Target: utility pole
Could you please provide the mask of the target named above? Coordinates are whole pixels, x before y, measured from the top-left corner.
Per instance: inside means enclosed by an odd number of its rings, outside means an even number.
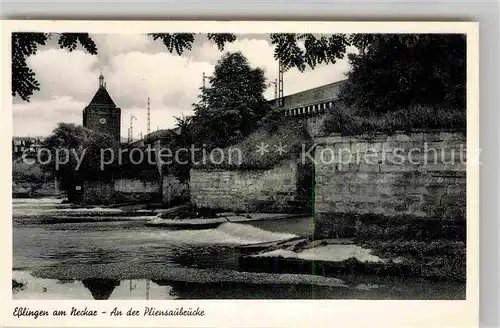
[[[283,107],[284,106],[284,102],[283,85],[283,79],[284,69],[280,59],[278,63],[279,67],[279,73],[278,80],[279,78],[278,87],[278,96],[279,102],[278,100],[279,107]]]
[[[206,88],[206,80],[211,78],[209,77],[211,76],[207,76],[204,71],[203,73],[202,81],[203,83],[202,82],[203,88],[203,92]],[[206,103],[203,99],[202,101],[205,106],[206,104]]]
[[[150,99],[148,96],[147,112],[147,135],[151,134],[150,133]]]
[[[203,85],[203,89],[207,88],[206,87],[206,82],[205,82],[208,78],[209,80],[211,76],[209,76],[205,75],[205,72],[203,72],[203,78],[202,76]]]
[[[131,113],[130,120],[130,124],[129,133],[130,131],[129,139],[129,143],[133,141],[133,122],[134,118],[136,120],[137,118],[132,114]]]
[[[269,83],[268,86],[274,85],[274,99],[276,100],[278,97],[278,83],[276,78],[275,80]]]

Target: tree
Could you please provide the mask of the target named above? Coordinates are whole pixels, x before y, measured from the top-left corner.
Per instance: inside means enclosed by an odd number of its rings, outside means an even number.
[[[344,57],[349,42],[348,37],[344,34],[309,34],[278,33],[270,35],[271,44],[275,46],[274,53],[274,58],[281,62],[282,67],[286,70],[294,67],[303,72],[307,66],[314,68],[319,64],[334,64],[336,60]],[[182,55],[185,50],[191,50],[195,39],[195,33],[153,33],[149,35],[155,40],[161,40],[170,52],[175,51],[178,55]],[[215,43],[220,51],[223,51],[226,43],[232,43],[237,39],[236,35],[228,33],[208,33],[207,38]]]
[[[351,36],[349,42],[360,50],[360,54],[349,54],[349,60],[351,68],[347,75],[348,79],[342,89],[340,97],[346,104],[365,112],[385,112],[408,108],[413,105],[423,105],[438,106],[463,110],[465,106],[466,74],[466,41],[464,35],[456,34],[378,34],[361,34]]]
[[[277,33],[270,35],[270,41],[274,48],[274,57],[282,66],[284,70],[296,68],[303,72],[307,66],[314,69],[318,64],[332,64],[346,56],[347,46],[353,46],[359,49],[359,54],[350,54],[349,58],[352,68],[348,75],[349,80],[345,85],[342,97],[347,103],[376,111],[383,111],[406,106],[410,103],[441,103],[447,106],[463,106],[465,102],[465,55],[466,43],[465,36],[457,34],[450,35],[438,34],[354,34],[349,36],[344,34],[293,34]],[[12,33],[12,94],[28,101],[34,91],[40,90],[34,72],[26,65],[26,57],[36,53],[39,45],[44,45],[53,34],[41,33]],[[169,52],[183,55],[185,51],[191,49],[196,37],[196,33],[151,33],[153,40],[161,41]],[[79,42],[90,54],[97,54],[97,48],[88,34],[62,33],[59,38],[59,46],[73,52]],[[224,50],[226,44],[237,40],[237,36],[230,33],[208,33],[205,37],[215,43],[220,51]]]
[[[175,117],[176,121],[176,128],[179,132],[175,134],[168,146],[171,150],[175,151],[179,149],[185,149],[189,150],[193,142],[193,117]],[[191,155],[188,151],[178,152],[178,161],[174,160],[167,168],[168,172],[176,177],[183,182],[189,179],[189,173],[192,166],[191,159]]]
[[[201,89],[200,102],[194,105],[193,134],[195,143],[206,144],[209,148],[216,147],[224,147],[247,135],[257,126],[257,122],[268,112],[269,106],[263,95],[266,88],[264,71],[259,68],[252,68],[247,59],[239,52],[234,53],[226,53],[218,62],[210,79],[210,87]]]
[[[27,64],[27,60],[29,56],[36,54],[40,45],[46,45],[47,41],[56,33],[31,33],[20,32],[16,33],[12,33],[12,37],[11,41],[12,45],[12,62],[11,66],[12,70],[12,96],[19,96],[22,100],[29,101],[34,92],[40,90],[40,84],[36,78],[35,73]],[[70,52],[76,49],[78,43],[82,45],[87,52],[97,55],[97,48],[94,42],[87,33],[60,33],[58,41],[60,48],[68,49]]]
[[[30,158],[28,162],[24,162],[22,158],[17,158],[12,161],[12,180],[18,182],[28,182],[37,183],[41,184],[49,180],[51,176],[47,172],[42,170],[41,166],[37,163],[30,164],[30,162],[34,160]]]
[[[101,158],[101,151],[110,148],[114,150],[118,150],[118,145],[114,139],[110,135],[104,134],[73,124],[63,123],[59,123],[50,136],[44,141],[43,148],[49,150],[50,156],[46,154],[42,161],[47,163],[43,167],[45,170],[50,172],[61,181],[61,188],[67,191],[69,199],[72,199],[74,185],[84,180],[103,179],[109,179],[117,165],[116,161],[108,165],[101,169],[101,162],[107,163],[111,160],[111,155],[109,151],[103,151],[104,159]],[[117,154],[115,154],[115,161]]]
[[[270,40],[274,48],[274,58],[280,62],[285,71],[294,67],[302,71],[307,67],[314,68],[319,64],[332,64],[345,56],[346,48],[349,44],[347,36],[342,34],[325,35],[321,34],[270,34]],[[40,85],[36,78],[35,73],[27,66],[27,58],[37,52],[39,46],[46,45],[47,41],[57,33],[12,33],[12,95],[28,101],[35,91],[40,91]],[[187,50],[191,50],[196,37],[196,33],[153,33],[149,34],[154,40],[161,41],[166,47],[169,52],[181,55]],[[85,50],[91,54],[97,55],[97,48],[95,43],[87,33],[60,33],[58,41],[60,48],[74,51],[79,43]],[[237,40],[237,36],[230,33],[206,33],[207,39],[214,42],[219,50],[223,51],[227,43],[231,43]]]

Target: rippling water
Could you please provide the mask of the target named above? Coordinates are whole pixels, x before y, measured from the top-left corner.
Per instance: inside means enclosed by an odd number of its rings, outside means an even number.
[[[444,298],[462,298],[465,286],[414,281],[383,283],[377,283],[355,280],[347,282],[339,279],[307,275],[276,275],[239,272],[237,245],[277,240],[298,235],[309,235],[312,230],[311,219],[294,219],[283,221],[263,221],[250,224],[224,223],[215,229],[199,230],[169,230],[144,226],[145,218],[129,218],[122,221],[40,224],[31,219],[55,210],[66,211],[68,206],[53,200],[26,200],[15,200],[13,207],[13,275],[16,280],[28,283],[23,289],[13,290],[15,298],[62,299],[108,299],[237,298]]]

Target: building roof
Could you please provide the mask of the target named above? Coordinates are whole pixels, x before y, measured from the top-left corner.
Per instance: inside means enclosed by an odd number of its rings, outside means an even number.
[[[104,87],[99,87],[99,88],[94,96],[91,101],[89,105],[104,105],[116,107],[116,106],[111,97],[107,91]]]

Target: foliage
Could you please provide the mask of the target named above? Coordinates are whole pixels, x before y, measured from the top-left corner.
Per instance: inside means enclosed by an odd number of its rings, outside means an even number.
[[[63,123],[59,123],[50,136],[44,141],[43,148],[50,150],[50,158],[42,158],[42,160],[48,162],[43,166],[45,170],[51,172],[60,179],[62,188],[67,191],[71,190],[74,183],[82,179],[92,180],[97,179],[105,179],[110,178],[117,163],[114,160],[113,164],[107,165],[101,171],[101,149],[118,149],[118,146],[112,137],[74,124]],[[110,152],[104,152],[104,161],[110,161]],[[78,159],[84,158],[78,168]],[[56,158],[58,158],[60,165],[56,167]]]
[[[113,171],[113,178],[124,178],[145,180],[147,181],[156,180],[160,178],[159,166],[154,162],[155,158],[155,153],[153,148],[143,148],[131,147],[127,145],[126,147],[122,147],[123,154],[119,164],[110,167]],[[138,151],[131,152],[132,149],[140,149],[142,154],[141,156]],[[140,160],[142,155],[144,159]]]
[[[48,172],[44,171],[39,163],[36,163],[36,160],[31,158],[25,162],[20,158],[13,160],[12,165],[12,180],[16,182],[23,182],[40,183],[40,184],[49,180],[51,176]]]
[[[400,241],[394,240],[388,241],[379,241],[375,243],[367,243],[370,245],[384,250],[386,256],[393,257],[408,255],[415,256],[421,258],[425,257],[430,258],[437,256],[443,256],[464,257],[466,254],[466,250],[465,243],[461,241],[440,240],[428,241],[402,240]]]
[[[168,148],[173,153],[179,149],[191,149],[191,145],[193,144],[193,117],[175,117],[177,124],[174,130],[178,133],[173,132],[169,142],[161,146]],[[179,181],[184,182],[189,178],[189,172],[192,166],[191,159],[191,155],[189,151],[178,153],[178,160],[172,160],[171,163],[167,163],[160,165],[160,169],[163,174],[169,174],[173,175],[179,179]]]
[[[466,131],[466,112],[464,108],[452,109],[436,106],[411,105],[409,108],[402,108],[392,112],[383,113],[369,112],[346,106],[343,102],[338,102],[328,109],[322,128],[324,134],[333,133],[339,133],[343,135],[357,135],[369,132],[380,132],[392,134],[397,131],[411,131],[415,129],[452,129],[460,131]]]
[[[340,34],[328,35],[298,34],[271,34],[271,42],[275,47],[274,55],[276,60],[280,60],[285,70],[295,67],[302,71],[308,66],[312,68],[323,63],[335,63],[336,59],[343,58],[349,41],[346,36]],[[26,63],[29,56],[36,54],[39,46],[46,45],[48,40],[56,33],[30,33],[20,32],[12,34],[12,96],[18,96],[25,101],[29,101],[34,92],[40,90],[40,85],[36,78],[35,73]],[[191,50],[195,39],[196,33],[149,33],[153,40],[161,41],[166,47],[169,52],[181,55],[187,50]],[[79,43],[89,53],[95,55],[98,51],[94,41],[87,33],[58,33],[59,37],[58,42],[60,48],[74,51]],[[223,51],[226,44],[234,42],[237,38],[236,34],[226,33],[206,33],[207,39],[214,42],[219,50]],[[299,46],[303,44],[303,49]]]
[[[265,115],[269,108],[266,100],[263,95],[266,88],[264,72],[259,68],[251,68],[248,61],[241,53],[227,53],[218,61],[213,74],[210,78],[210,87],[202,88],[199,103],[194,104],[193,131],[193,139],[196,144],[206,144],[208,149],[216,147],[224,147],[241,139],[252,131],[256,126],[258,121]]]
[[[346,48],[349,44],[347,36],[340,34],[326,35],[320,34],[316,35],[310,34],[270,34],[270,40],[274,48],[274,56],[281,64],[284,69],[296,68],[303,72],[307,66],[313,68],[320,64],[334,63],[345,56]],[[40,85],[36,78],[35,73],[27,66],[27,58],[37,53],[39,45],[45,45],[54,33],[12,33],[12,95],[28,101],[35,91],[40,91]],[[162,42],[170,53],[184,54],[186,50],[191,50],[196,37],[196,33],[149,33],[153,40]],[[85,33],[60,33],[58,41],[59,46],[70,51],[74,51],[79,43],[85,50],[91,54],[97,54],[97,47],[91,37]],[[237,40],[237,35],[229,33],[208,33],[205,38],[214,42],[219,50],[224,51],[226,43],[231,43]]]
[[[270,41],[274,48],[274,56],[285,71],[293,67],[303,72],[307,67],[314,69],[319,64],[334,64],[336,60],[344,58],[348,46],[354,46],[359,50],[359,54],[348,54],[352,69],[347,75],[349,80],[342,89],[341,98],[349,105],[368,111],[384,112],[397,110],[412,105],[438,105],[445,108],[465,108],[465,61],[466,43],[465,36],[458,34],[354,34],[349,36],[342,34],[293,34],[277,33],[270,35]],[[36,53],[39,45],[45,45],[51,34],[43,33],[13,33],[12,38],[12,94],[20,96],[24,100],[28,100],[34,91],[39,91],[39,85],[34,73],[26,64],[27,57]],[[150,33],[153,40],[161,41],[169,52],[183,55],[186,50],[191,50],[197,34],[193,33]],[[60,47],[73,51],[79,42],[90,54],[97,54],[97,47],[87,33],[61,33],[58,42]],[[220,51],[224,50],[226,44],[234,42],[238,37],[230,33],[208,33],[205,37],[215,43]]]
[[[12,34],[11,42],[12,44],[12,96],[19,96],[22,100],[29,101],[34,92],[40,90],[40,84],[36,78],[35,72],[27,65],[28,57],[36,54],[40,45],[46,45],[47,41],[54,35],[50,33],[35,33],[17,32]],[[97,54],[97,48],[94,42],[87,33],[60,33],[58,41],[60,48],[72,51],[76,49],[78,43],[82,45],[86,51],[92,54]]]
[[[345,231],[349,230],[350,234],[343,236],[351,237],[355,236],[356,244],[372,250],[373,254],[387,260],[396,266],[407,267],[411,275],[429,278],[434,278],[446,280],[465,280],[466,274],[466,220],[460,217],[445,219],[404,215],[393,217],[375,214],[363,214],[339,213],[331,212],[329,220],[320,220],[332,224],[338,224],[342,227],[346,226]],[[343,233],[342,229],[337,227],[337,231]]]
[[[412,268],[413,273],[423,277],[434,278],[445,280],[456,280],[465,281],[466,277],[466,246],[464,242],[447,240],[423,241],[408,240],[402,241],[387,240],[385,241],[373,241],[365,243],[363,246],[372,249],[374,254],[382,258],[391,259],[401,258],[403,264],[408,265]]]
[[[312,140],[304,126],[299,122],[292,120],[281,121],[280,126],[274,129],[272,133],[264,126],[258,128],[247,137],[240,141],[222,150],[223,153],[214,152],[215,163],[208,161],[204,163],[200,161],[195,166],[196,168],[213,169],[238,170],[262,170],[271,168],[283,161],[288,159],[293,160],[297,160],[301,153],[303,145],[307,150],[312,143]],[[259,146],[267,146],[264,153],[257,152]],[[277,147],[283,146],[283,152],[277,151]]]
[[[382,113],[404,109],[413,105],[436,106],[463,110],[465,106],[466,70],[466,42],[464,34],[356,34],[349,37],[349,43],[359,48],[359,54],[348,54],[351,68],[347,75],[348,79],[342,88],[340,97],[348,106],[355,107],[368,113],[377,112]]]
[[[320,34],[291,34],[277,33],[270,35],[271,44],[274,45],[274,55],[275,59],[280,61],[284,71],[294,67],[302,71],[307,67],[314,68],[320,64],[334,64],[336,60],[344,57],[349,40],[345,34],[334,34],[330,35]],[[149,35],[155,40],[161,40],[170,52],[174,51],[181,56],[185,50],[191,50],[195,39],[196,33],[153,33]],[[226,33],[208,33],[207,38],[215,43],[220,51],[223,51],[225,44],[234,42],[237,38],[236,34]]]
[[[235,41],[237,37],[233,34],[229,33],[207,33],[207,38],[212,41],[217,45],[219,51],[223,51],[224,49],[225,43],[231,43]]]
[[[150,36],[155,40],[161,39],[163,43],[171,54],[175,50],[178,55],[182,55],[185,50],[191,50],[194,39],[195,33],[151,33]]]
[[[349,45],[347,36],[343,34],[322,35],[308,34],[270,34],[271,42],[275,47],[274,52],[275,59],[280,61],[283,69],[287,70],[291,68],[296,68],[302,72],[308,67],[313,68],[320,64],[334,64],[337,59],[342,59],[346,52],[347,46]],[[303,44],[303,48],[299,47]]]

